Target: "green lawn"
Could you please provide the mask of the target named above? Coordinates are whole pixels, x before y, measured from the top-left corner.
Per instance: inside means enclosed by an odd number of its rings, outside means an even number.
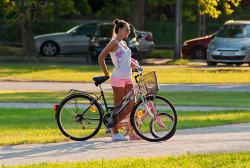
[[[205,154],[193,154],[187,153],[187,155],[177,156],[153,157],[142,158],[138,157],[134,158],[129,158],[106,160],[108,159],[98,160],[92,160],[84,162],[74,162],[54,163],[50,163],[46,162],[38,164],[30,164],[22,166],[16,166],[15,168],[67,168],[71,167],[78,168],[125,168],[166,168],[170,167],[173,168],[250,168],[250,152],[238,152],[236,153],[227,153]],[[10,168],[9,166],[5,168]]]
[[[48,65],[0,65],[0,80],[17,80],[40,81],[59,81],[88,82],[92,82],[92,76],[98,76],[103,75],[100,66],[70,66]],[[159,78],[159,83],[250,83],[250,69],[242,67],[234,68],[236,67],[228,68],[197,68],[193,67],[187,68],[172,68],[166,68],[150,66],[145,66],[144,68],[145,72],[149,72],[157,69],[158,80]],[[107,66],[110,72],[113,70],[114,66]]]
[[[156,94],[165,97],[171,101],[175,105],[199,106],[220,106],[243,107],[250,107],[250,92],[221,92],[199,91],[161,91]],[[0,90],[0,102],[21,102],[52,103],[58,103],[69,94],[68,92],[58,91],[27,91],[5,90]],[[109,104],[113,104],[113,93],[109,91],[110,92],[105,92],[105,95]],[[100,93],[95,93],[98,94]]]
[[[68,141],[68,140],[59,130],[56,123],[55,117],[55,113],[52,108],[42,109],[26,109],[14,108],[10,109],[4,108],[0,108],[0,145],[26,144],[39,143],[46,143]],[[213,126],[230,124],[245,123],[250,121],[250,110],[223,110],[221,111],[215,111],[207,112],[195,111],[191,112],[183,111],[178,111],[178,122],[177,129],[181,129]],[[95,137],[107,136],[103,126],[99,133]]]

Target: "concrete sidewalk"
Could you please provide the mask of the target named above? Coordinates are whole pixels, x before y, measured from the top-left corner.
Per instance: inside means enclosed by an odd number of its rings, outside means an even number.
[[[240,124],[191,129],[177,130],[176,134],[169,140],[160,142],[150,142],[143,140],[134,141],[112,142],[110,137],[100,138],[95,138],[85,141],[78,142],[74,141],[59,143],[40,144],[22,145],[0,146],[0,164],[4,166],[11,165],[20,165],[36,163],[49,162],[54,163],[52,162],[80,161],[108,159],[114,159],[128,157],[142,157],[178,155],[184,155],[188,152],[192,154],[203,153],[234,152],[239,152],[250,151],[250,123]]]
[[[88,83],[66,82],[16,82],[18,81],[12,82],[5,82],[1,81],[0,84],[0,90],[42,90],[63,91],[69,91],[70,89],[74,89],[84,91],[99,91],[99,87],[97,87],[92,83]],[[241,92],[250,91],[250,84],[160,84],[160,90],[163,91],[234,91]],[[110,85],[110,83],[103,83],[102,87],[104,91],[112,91],[112,89]]]

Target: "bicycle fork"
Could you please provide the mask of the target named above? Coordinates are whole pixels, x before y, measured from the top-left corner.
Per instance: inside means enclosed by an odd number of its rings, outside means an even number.
[[[145,99],[142,99],[144,103],[145,108],[148,113],[149,114],[150,114],[152,118],[156,119],[158,125],[163,128],[165,127],[164,123],[160,120],[159,116],[157,116],[157,113],[155,109],[151,100],[149,100],[149,104],[147,107],[147,105],[144,100]],[[152,112],[151,111],[153,111],[153,115]]]

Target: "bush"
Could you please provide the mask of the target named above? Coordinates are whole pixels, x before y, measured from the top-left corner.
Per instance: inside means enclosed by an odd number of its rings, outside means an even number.
[[[24,49],[21,47],[16,47],[10,46],[0,45],[0,55],[5,56],[13,55],[18,56],[23,56],[24,54]]]

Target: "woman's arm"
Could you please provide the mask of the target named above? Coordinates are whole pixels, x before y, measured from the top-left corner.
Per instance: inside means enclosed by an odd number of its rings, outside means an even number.
[[[98,58],[98,61],[105,75],[105,76],[109,76],[109,73],[105,62],[105,58],[109,53],[110,52],[116,51],[118,47],[116,42],[115,40],[111,40],[110,42],[103,50],[100,54]]]
[[[135,59],[131,58],[131,68],[133,69],[137,67],[138,65],[139,67],[139,64]]]

